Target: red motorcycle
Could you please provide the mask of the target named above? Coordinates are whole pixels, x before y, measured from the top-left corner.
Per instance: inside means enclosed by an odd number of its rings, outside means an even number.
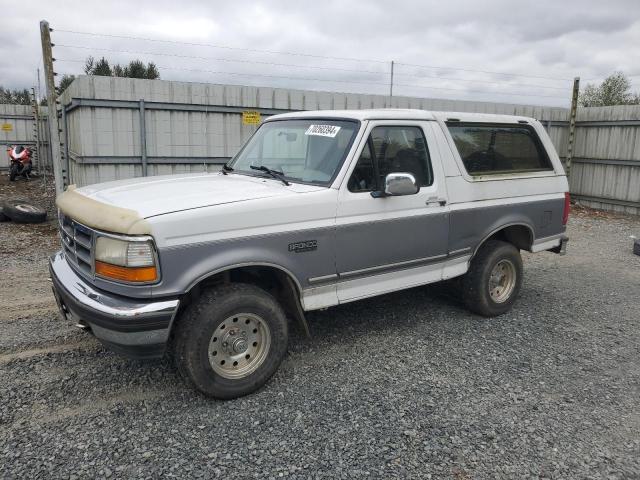
[[[32,163],[31,159],[32,153],[30,149],[23,146],[12,146],[7,150],[10,160],[10,181],[14,181],[17,176],[22,175],[28,180],[32,169]]]

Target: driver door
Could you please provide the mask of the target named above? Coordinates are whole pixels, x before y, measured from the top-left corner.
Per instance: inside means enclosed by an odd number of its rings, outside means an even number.
[[[427,122],[413,121],[374,121],[369,124],[357,155],[340,189],[336,227],[336,265],[340,280],[337,293],[340,303],[442,279],[443,262],[447,255],[449,221],[443,170],[438,161],[432,162],[429,148],[430,144],[435,146],[432,131]],[[373,197],[372,192],[384,190],[384,179],[387,174],[405,172],[413,174],[420,188],[419,192],[412,195]]]

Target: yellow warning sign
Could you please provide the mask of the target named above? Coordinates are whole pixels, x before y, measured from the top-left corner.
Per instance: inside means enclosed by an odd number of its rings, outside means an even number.
[[[13,130],[13,125],[9,123],[3,123],[1,126],[1,130],[4,131],[8,132]]]
[[[256,111],[243,111],[242,114],[242,121],[244,125],[255,125],[259,124],[261,120],[261,116],[260,112]]]

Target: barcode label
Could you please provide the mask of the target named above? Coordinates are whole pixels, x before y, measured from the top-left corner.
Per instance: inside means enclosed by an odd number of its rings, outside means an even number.
[[[310,126],[305,133],[305,135],[312,135],[328,137],[334,138],[337,134],[341,128],[340,126],[326,125],[310,125]]]

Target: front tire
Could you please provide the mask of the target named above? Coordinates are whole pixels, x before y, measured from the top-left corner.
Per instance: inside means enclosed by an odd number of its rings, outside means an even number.
[[[469,270],[462,279],[463,300],[467,308],[473,312],[486,317],[494,317],[505,313],[510,310],[518,295],[522,284],[523,269],[522,260],[518,249],[512,244],[497,240],[489,240],[481,247],[471,262]]]
[[[203,293],[200,298],[186,309],[178,320],[173,343],[173,353],[177,368],[185,380],[205,395],[220,399],[230,399],[249,394],[263,386],[276,371],[285,355],[288,343],[288,324],[283,310],[274,298],[267,292],[253,285],[245,284],[232,284],[214,288]]]

